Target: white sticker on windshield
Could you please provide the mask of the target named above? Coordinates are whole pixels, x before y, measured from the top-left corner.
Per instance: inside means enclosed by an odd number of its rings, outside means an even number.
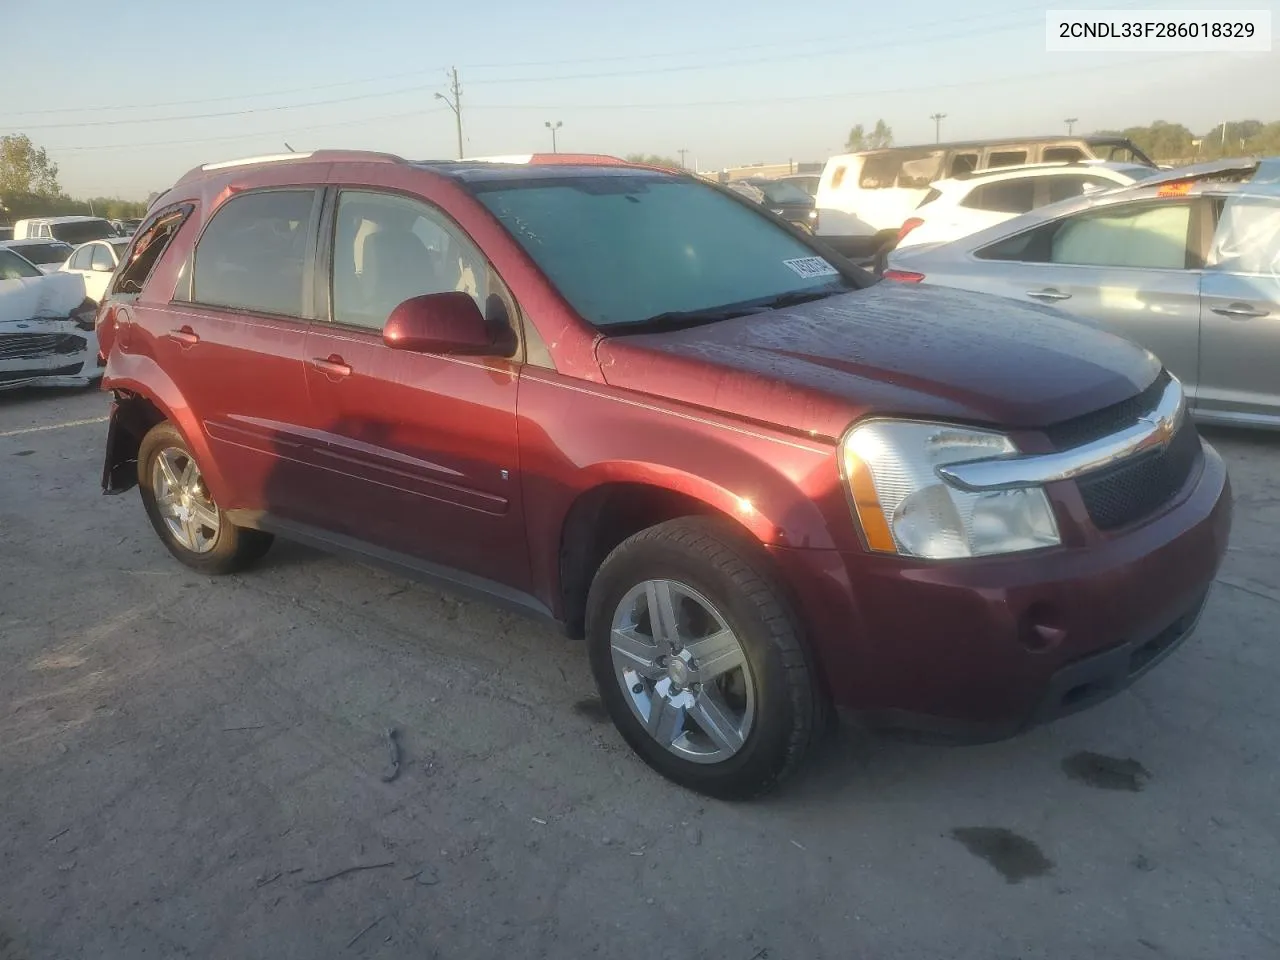
[[[782,263],[802,278],[812,278],[826,276],[838,275],[838,271],[822,257],[811,257],[786,260]]]

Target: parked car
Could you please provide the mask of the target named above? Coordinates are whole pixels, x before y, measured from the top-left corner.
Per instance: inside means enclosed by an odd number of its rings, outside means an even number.
[[[1046,164],[1002,168],[936,181],[884,251],[927,243],[948,242],[1006,221],[1037,208],[1092,192],[1131,184],[1159,173],[1155,168],[1143,165],[1102,162]]]
[[[757,178],[749,178],[745,182],[759,190],[763,198],[759,202],[773,213],[811,233],[815,231],[818,221],[814,198],[794,183],[781,179]]]
[[[1130,140],[1118,137],[1035,137],[882,148],[831,157],[825,166],[817,196],[817,207],[821,223],[818,233],[833,249],[855,258],[870,257],[891,240],[937,180],[996,168],[1041,163],[1098,160],[1155,166]]]
[[[59,216],[21,219],[14,223],[14,239],[56,239],[74,246],[97,239],[104,239],[117,235],[109,221],[103,218],[82,216]]]
[[[80,275],[84,284],[86,296],[96,304],[102,300],[113,274],[131,243],[130,238],[117,238],[95,241],[77,247],[71,257],[59,266],[61,271]]]
[[[118,236],[125,237],[131,237],[141,224],[141,219],[129,218],[124,219],[114,219],[109,222]]]
[[[1206,422],[1280,428],[1280,335],[1274,321],[1280,314],[1280,159],[1213,162],[1153,176],[1132,185],[1037,210],[950,244],[904,248],[889,255],[887,278],[996,294],[1022,301],[1045,303],[1098,324],[1154,351],[1185,385],[1193,415]]]
[[[799,187],[806,193],[812,197],[816,197],[821,180],[821,173],[817,174],[789,174],[777,178],[779,182],[791,183]]]
[[[26,386],[82,386],[90,384],[101,375],[97,361],[98,347],[94,329],[94,307],[85,300],[83,286],[79,278],[62,274],[47,275],[11,248],[0,246],[0,390]]]
[[[722,798],[758,795],[795,770],[833,705],[878,723],[997,738],[1098,702],[1166,656],[1192,629],[1227,546],[1232,502],[1224,463],[1185,417],[1182,387],[1150,353],[1042,308],[968,293],[876,280],[741,198],[690,175],[581,155],[535,156],[522,163],[411,163],[382,153],[327,152],[197,167],[155,204],[98,314],[111,406],[102,483],[107,494],[138,487],[151,526],[178,561],[210,575],[247,567],[281,534],[470,589],[555,620],[583,639],[603,703],[624,738],[650,766],[679,783]]]
[[[74,249],[71,245],[61,241],[44,239],[0,240],[0,247],[12,250],[39,268],[42,273],[53,273],[70,257]]]

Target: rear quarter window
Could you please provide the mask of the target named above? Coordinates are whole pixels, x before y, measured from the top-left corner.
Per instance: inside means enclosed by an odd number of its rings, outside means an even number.
[[[157,212],[135,236],[127,251],[118,250],[121,260],[111,291],[112,295],[136,295],[142,291],[164,252],[194,209],[194,204],[184,203],[167,207]]]

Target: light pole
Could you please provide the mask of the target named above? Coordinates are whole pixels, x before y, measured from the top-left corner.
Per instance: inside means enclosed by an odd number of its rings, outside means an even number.
[[[545,123],[546,128],[550,130],[552,140],[553,154],[557,153],[556,136],[556,131],[564,125],[561,121],[557,121],[553,124],[550,120]]]
[[[452,68],[451,73],[451,82],[448,96],[437,92],[435,98],[444,101],[449,108],[455,113],[458,148],[458,159],[463,159],[464,152],[461,114],[460,109],[460,101],[461,89],[456,68]]]
[[[1071,118],[1066,118],[1064,122],[1066,123],[1068,136],[1073,134],[1074,123],[1078,122],[1078,118],[1073,117]]]
[[[935,142],[940,144],[940,133],[941,121],[947,117],[946,113],[938,112],[930,115],[930,117],[935,123]]]
[[[686,156],[690,151],[686,148],[682,148],[677,151],[680,156],[681,169],[688,169],[685,160]]]

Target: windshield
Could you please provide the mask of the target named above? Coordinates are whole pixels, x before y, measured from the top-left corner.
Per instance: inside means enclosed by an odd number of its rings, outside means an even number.
[[[774,203],[810,203],[813,198],[795,183],[777,181],[779,182],[759,182],[754,185],[760,188],[769,202]]]
[[[62,263],[71,255],[73,248],[68,244],[56,241],[47,243],[22,245],[17,251],[23,257],[30,262],[37,265],[58,264]]]
[[[95,240],[113,237],[117,235],[109,222],[103,219],[78,221],[50,224],[50,232],[58,239],[74,246]]]
[[[795,294],[831,292],[849,288],[834,266],[771,221],[710,186],[657,175],[591,175],[551,179],[497,180],[471,185],[482,203],[498,218],[581,316],[599,328],[638,322],[668,314],[708,311]]]
[[[22,257],[7,249],[0,249],[0,280],[20,280],[18,279],[41,277],[41,272]]]

